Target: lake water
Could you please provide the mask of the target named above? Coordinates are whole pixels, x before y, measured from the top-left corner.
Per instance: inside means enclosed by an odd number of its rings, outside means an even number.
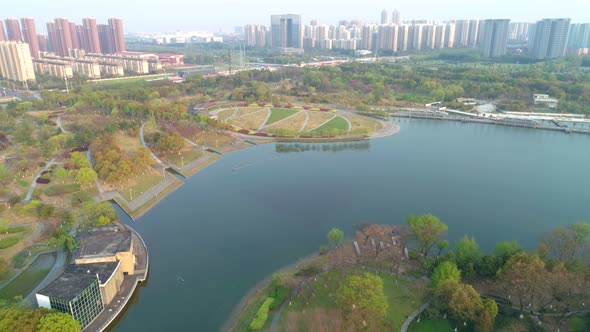
[[[475,236],[483,250],[489,250],[499,240],[517,240],[527,248],[534,248],[543,234],[558,225],[590,219],[590,152],[590,136],[509,127],[422,120],[400,120],[401,130],[397,135],[365,143],[327,145],[319,151],[290,152],[298,146],[269,144],[232,153],[197,174],[137,221],[128,221],[145,239],[150,255],[150,274],[146,286],[141,288],[116,326],[117,331],[218,331],[243,295],[262,279],[274,271],[316,251],[326,241],[325,236],[330,227],[339,227],[352,237],[353,225],[361,223],[403,224],[409,214],[433,213],[450,226],[448,238],[452,241],[466,234]]]

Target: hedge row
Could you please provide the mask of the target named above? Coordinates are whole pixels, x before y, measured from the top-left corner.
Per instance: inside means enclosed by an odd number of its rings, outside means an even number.
[[[270,297],[274,299],[274,300],[270,306],[271,311],[272,310],[276,310],[280,308],[280,307],[283,303],[288,298],[289,294],[289,288],[283,285],[278,285],[270,292]]]
[[[261,330],[264,326],[268,318],[268,314],[270,306],[271,306],[275,299],[271,297],[268,297],[260,307],[257,311],[254,318],[251,323],[249,327],[250,332],[251,331],[256,331]]]

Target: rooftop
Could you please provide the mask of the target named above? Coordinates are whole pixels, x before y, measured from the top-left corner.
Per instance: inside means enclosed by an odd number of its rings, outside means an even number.
[[[126,252],[131,250],[131,232],[128,230],[121,230],[117,228],[104,228],[83,233],[79,237],[80,246],[78,250],[77,258],[84,258],[107,257],[113,256],[120,252]]]
[[[90,274],[94,275],[98,275],[98,277],[100,284],[104,284],[112,275],[115,270],[120,263],[119,261],[115,262],[94,263],[88,264],[74,264],[67,266],[66,273]]]
[[[36,293],[50,297],[57,298],[67,301],[71,301],[94,282],[97,280],[96,274],[90,273],[80,273],[67,271],[71,268],[69,266],[65,273],[48,285]]]

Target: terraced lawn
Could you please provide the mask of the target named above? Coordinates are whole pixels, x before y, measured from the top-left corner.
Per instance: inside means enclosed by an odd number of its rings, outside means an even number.
[[[268,111],[259,111],[261,112],[256,112],[243,116],[239,117],[235,117],[228,121],[233,124],[240,127],[252,130],[256,130],[262,125],[268,114]]]
[[[266,126],[270,125],[274,123],[289,117],[290,116],[294,115],[295,113],[300,112],[298,110],[286,109],[280,109],[275,108],[271,109],[271,115],[268,120],[266,124]]]
[[[11,299],[18,295],[27,296],[45,277],[49,272],[55,261],[56,257],[56,253],[41,254],[32,264],[9,284],[0,290],[0,298],[7,299]]]
[[[301,112],[301,113],[294,115],[290,118],[279,123],[275,123],[269,126],[266,126],[264,129],[265,132],[281,134],[293,135],[297,134],[305,122],[306,116],[305,112]]]
[[[310,131],[314,129],[331,118],[334,117],[334,113],[318,112],[314,112],[308,111],[308,112],[310,116],[309,120],[306,126],[303,131]]]
[[[345,131],[348,131],[349,127],[348,123],[345,119],[340,116],[337,116],[331,120],[323,125],[311,131],[313,133],[321,133],[326,131],[330,131],[334,129]]]

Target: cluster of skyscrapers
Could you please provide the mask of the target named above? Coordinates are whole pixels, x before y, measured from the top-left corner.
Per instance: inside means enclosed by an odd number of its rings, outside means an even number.
[[[77,49],[84,50],[89,53],[106,54],[113,54],[126,51],[122,20],[118,18],[112,18],[108,19],[108,24],[98,24],[95,18],[84,18],[81,25],[64,18],[57,18],[52,22],[46,23],[47,35],[37,34],[35,23],[33,18],[21,18],[20,20],[13,18],[8,18],[3,21],[6,29],[0,24],[0,41],[11,41],[27,43],[32,57],[36,58],[40,57],[39,52],[52,52],[61,56],[69,56],[71,50]]]
[[[136,59],[132,56],[121,54],[126,52],[126,47],[123,30],[123,21],[118,18],[110,18],[107,24],[98,24],[94,18],[84,18],[80,25],[63,18],[57,18],[52,22],[46,23],[47,35],[37,34],[34,18],[23,18],[19,20],[14,18],[6,18],[3,26],[0,20],[0,73],[3,78],[23,82],[35,80],[35,73],[56,76],[61,78],[72,77],[74,73],[91,78],[99,78],[103,75],[112,76],[121,76],[127,68],[136,69],[141,74],[149,72],[151,64],[148,59]]]
[[[530,55],[538,59],[556,58],[565,55],[568,50],[574,53],[586,52],[590,44],[590,24],[571,24],[570,19],[544,19],[534,23],[512,23],[507,19],[470,19],[444,21],[416,20],[402,21],[400,12],[383,10],[381,14],[381,24],[370,23],[366,24],[360,21],[340,21],[337,26],[321,24],[314,20],[308,25],[303,25],[300,15],[271,15],[271,27],[260,25],[246,25],[244,31],[247,45],[257,47],[271,47],[279,50],[320,48],[325,49],[365,50],[376,52],[385,50],[398,54],[402,54],[429,49],[460,48],[478,48],[483,56],[490,57],[506,55],[509,42],[514,45],[515,50],[522,51],[528,50]]]

